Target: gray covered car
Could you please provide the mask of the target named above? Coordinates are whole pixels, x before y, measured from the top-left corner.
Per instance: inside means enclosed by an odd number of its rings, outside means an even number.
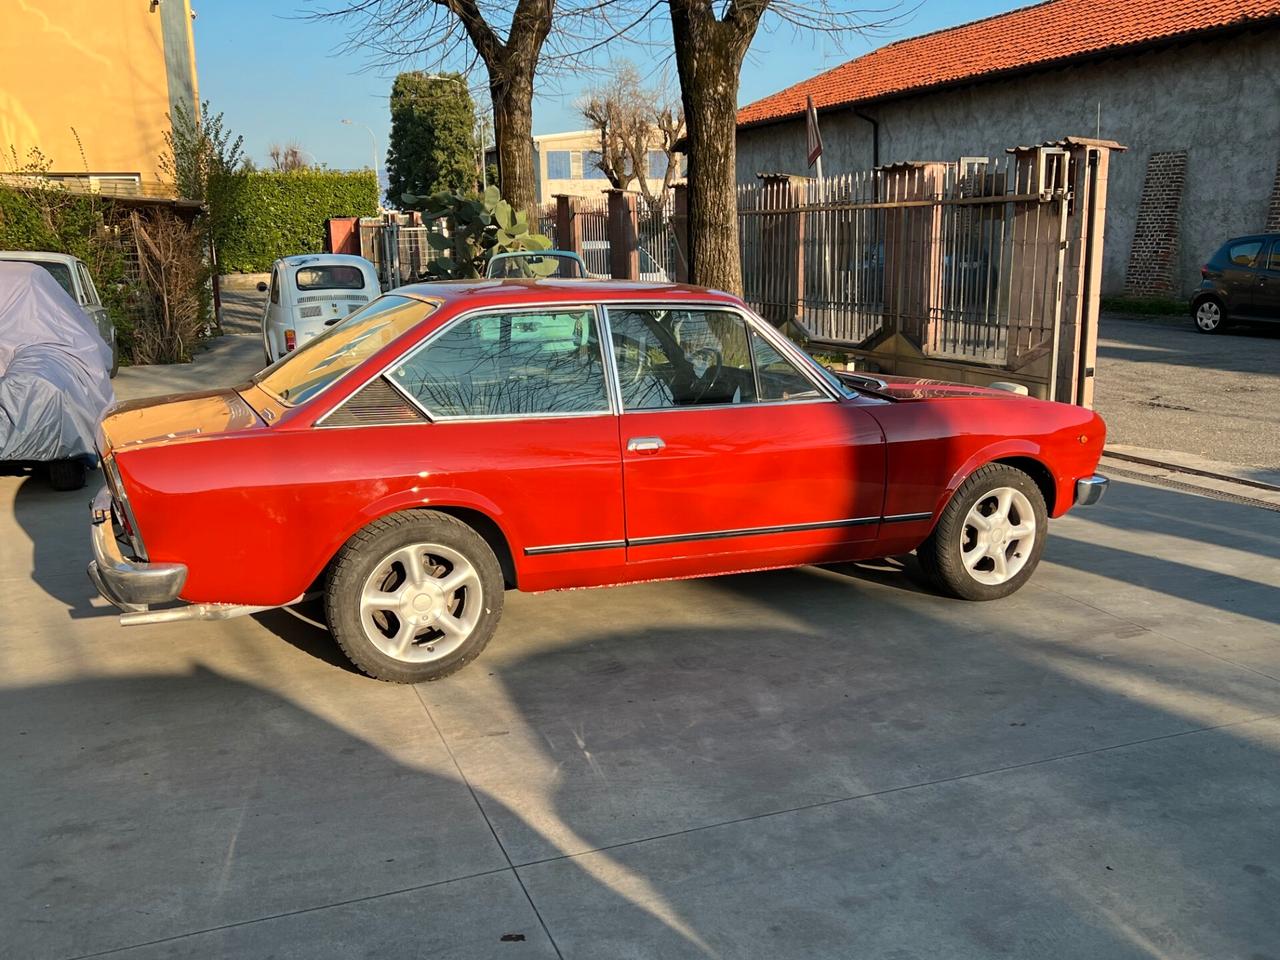
[[[0,463],[24,465],[47,464],[51,482],[56,489],[77,489],[85,484],[85,471],[96,462],[95,433],[105,410],[115,401],[109,375],[113,353],[88,316],[45,269],[28,263],[0,262]]]

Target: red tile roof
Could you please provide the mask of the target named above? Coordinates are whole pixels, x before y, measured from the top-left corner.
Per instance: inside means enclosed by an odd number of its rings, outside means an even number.
[[[819,109],[867,101],[1039,66],[1045,66],[1110,51],[1280,17],[1280,0],[1049,0],[1043,3],[918,37],[896,42],[739,109],[736,122],[747,126],[802,115],[809,95]]]

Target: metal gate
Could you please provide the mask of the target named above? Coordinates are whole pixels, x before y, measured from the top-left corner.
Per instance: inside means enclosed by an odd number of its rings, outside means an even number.
[[[1036,147],[1014,147],[1007,158],[899,164],[820,180],[772,176],[738,187],[738,210],[745,299],[777,325],[792,324],[810,341],[840,348],[874,370],[986,382],[1006,378],[1019,380],[1037,395],[1089,402],[1093,363],[1076,363],[1081,351],[1090,356],[1096,336],[1097,281],[1105,203],[1105,165],[1108,152],[1119,145],[1073,138]],[[1085,283],[1092,263],[1092,289]]]

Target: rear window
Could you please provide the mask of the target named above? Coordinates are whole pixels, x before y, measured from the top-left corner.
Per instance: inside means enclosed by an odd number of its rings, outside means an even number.
[[[347,265],[320,265],[298,269],[295,276],[296,288],[301,291],[338,289],[347,290],[362,290],[366,284],[363,272],[359,267]]]
[[[35,260],[25,261],[17,260],[13,262],[25,262],[42,268],[52,276],[59,284],[73,299],[77,299],[71,270],[65,263]]]
[[[1253,266],[1263,245],[1261,241],[1249,241],[1230,245],[1228,253],[1228,257],[1231,263],[1242,266]]]
[[[375,300],[258,374],[253,381],[288,405],[300,404],[312,398],[385,346],[430,315],[437,307],[436,303],[389,294]]]

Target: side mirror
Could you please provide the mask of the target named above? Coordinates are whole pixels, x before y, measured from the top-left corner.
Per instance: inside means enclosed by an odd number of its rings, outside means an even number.
[[[268,284],[263,281],[259,281],[256,286],[258,292],[266,293],[268,289]]]

